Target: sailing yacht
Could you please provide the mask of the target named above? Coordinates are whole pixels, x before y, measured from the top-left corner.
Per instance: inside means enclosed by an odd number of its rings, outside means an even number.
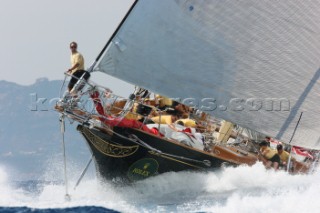
[[[112,36],[87,72],[93,75],[98,72],[110,75],[157,94],[171,98],[193,110],[188,116],[204,126],[202,131],[191,129],[187,132],[184,126],[172,133],[170,128],[161,124],[150,124],[146,123],[154,106],[145,104],[145,100],[134,92],[127,98],[121,98],[111,92],[107,85],[100,86],[91,81],[80,77],[72,93],[77,95],[64,95],[55,108],[63,116],[79,122],[77,129],[87,142],[92,153],[99,177],[114,180],[135,181],[166,172],[188,170],[209,170],[226,165],[251,165],[257,162],[259,152],[256,144],[266,136],[271,136],[289,147],[297,146],[312,150],[320,150],[320,81],[320,39],[320,1],[261,1],[249,0],[243,1],[233,0],[219,1],[197,0],[136,0]],[[309,165],[300,163],[297,172],[308,172]],[[91,109],[79,104],[79,100],[93,103]],[[165,116],[168,112],[158,109],[154,110],[161,116]],[[140,117],[140,121],[128,117],[129,113]],[[199,133],[200,137],[196,140],[195,133]],[[192,146],[198,142],[200,146]]]

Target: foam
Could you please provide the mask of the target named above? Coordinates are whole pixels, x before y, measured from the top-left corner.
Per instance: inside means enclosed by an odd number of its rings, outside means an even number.
[[[320,195],[320,172],[309,175],[290,175],[284,172],[275,172],[271,170],[266,170],[260,163],[251,167],[245,166],[225,168],[209,172],[170,172],[141,181],[129,186],[117,187],[108,182],[102,184],[91,176],[87,176],[74,192],[73,187],[77,179],[76,175],[71,175],[69,182],[69,192],[71,196],[71,202],[65,201],[65,186],[62,181],[46,182],[40,192],[27,192],[21,188],[13,187],[10,181],[10,175],[5,167],[0,166],[0,188],[1,192],[0,205],[9,207],[18,206],[26,206],[32,208],[61,208],[81,206],[99,206],[124,212],[156,212],[167,211],[190,212],[200,211],[207,212],[273,212],[277,211],[284,212],[308,212],[317,211],[320,207],[320,203],[317,199]],[[75,171],[69,171],[69,174],[80,174],[81,170],[76,166],[69,165]],[[48,175],[58,171],[53,165],[48,171]]]

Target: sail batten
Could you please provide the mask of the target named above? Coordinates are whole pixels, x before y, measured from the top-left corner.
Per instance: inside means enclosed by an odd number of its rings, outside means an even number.
[[[161,94],[174,98],[187,99],[194,99],[197,108],[205,107],[214,116],[228,120],[246,128],[252,129],[286,142],[292,139],[291,143],[302,146],[319,149],[320,125],[320,91],[320,36],[320,0],[286,0],[280,1],[260,0],[227,0],[223,1],[213,0],[139,0],[110,43],[103,56],[97,64],[95,69]],[[304,113],[294,133],[301,112]]]

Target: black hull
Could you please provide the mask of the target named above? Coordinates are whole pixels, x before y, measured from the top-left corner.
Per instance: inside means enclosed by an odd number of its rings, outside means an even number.
[[[127,128],[114,128],[114,133],[109,134],[95,129],[90,129],[79,124],[78,129],[86,140],[93,154],[97,172],[99,177],[107,180],[134,181],[143,179],[154,175],[172,171],[195,170],[205,170],[213,168],[218,168],[227,161],[215,157],[202,151],[198,151],[192,148],[181,144],[166,140],[156,136],[135,129]],[[130,135],[135,135],[146,144],[157,150],[162,151],[160,153],[144,146],[131,141],[127,138]]]

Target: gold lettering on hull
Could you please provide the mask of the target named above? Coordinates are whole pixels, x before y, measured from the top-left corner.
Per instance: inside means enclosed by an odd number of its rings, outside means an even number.
[[[94,134],[89,130],[86,128],[82,128],[82,131],[83,133],[91,144],[98,150],[105,155],[110,156],[110,157],[121,158],[129,156],[133,154],[137,151],[139,147],[138,145],[132,146],[126,146],[116,145],[111,143],[104,140],[98,136]]]
[[[148,171],[137,168],[134,168],[132,172],[132,173],[141,175],[145,177],[148,177],[149,176],[149,172]]]
[[[159,165],[157,161],[155,159],[151,158],[142,158],[133,163],[130,167],[127,174],[129,179],[132,180],[136,181],[137,180],[141,180],[149,177],[157,173],[158,171]]]

